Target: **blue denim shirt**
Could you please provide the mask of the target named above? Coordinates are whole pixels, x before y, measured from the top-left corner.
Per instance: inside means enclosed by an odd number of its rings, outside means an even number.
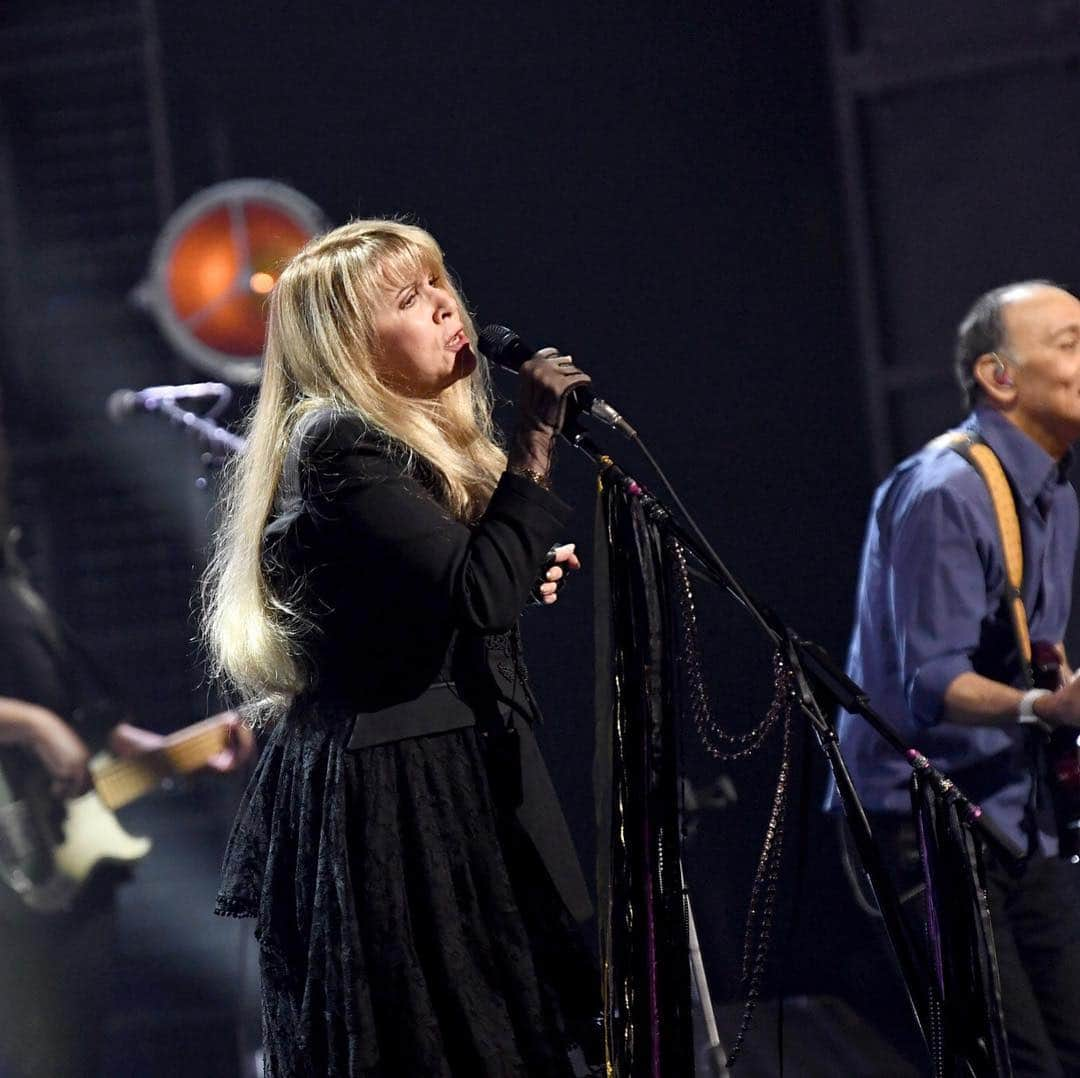
[[[856,617],[846,672],[868,692],[873,707],[911,744],[952,777],[1022,849],[1028,844],[1023,820],[1033,778],[1023,728],[968,727],[942,720],[945,688],[968,670],[1022,688],[1023,682],[1011,626],[1002,602],[1006,571],[990,496],[980,475],[955,450],[931,444],[898,465],[875,493],[864,546],[856,601]],[[1077,495],[1065,477],[1069,460],[1055,462],[1045,451],[993,409],[979,407],[960,428],[978,432],[999,457],[1015,493],[1024,549],[1023,597],[1033,639],[1062,641],[1068,620],[1078,525]],[[838,725],[842,749],[865,807],[870,811],[909,812],[909,768],[861,718],[841,712]],[[1040,845],[1052,853],[1056,844],[1043,832]],[[837,793],[830,783],[826,806],[834,805]]]

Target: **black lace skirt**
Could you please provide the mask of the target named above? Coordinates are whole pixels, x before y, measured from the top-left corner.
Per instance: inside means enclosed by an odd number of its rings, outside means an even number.
[[[566,1027],[595,1013],[596,969],[536,855],[514,818],[492,807],[481,737],[472,728],[346,752],[349,724],[344,717],[308,715],[287,718],[272,732],[244,798],[227,850],[217,910],[224,915],[255,916],[262,974],[266,1074],[272,1078],[299,1076],[568,1076]]]

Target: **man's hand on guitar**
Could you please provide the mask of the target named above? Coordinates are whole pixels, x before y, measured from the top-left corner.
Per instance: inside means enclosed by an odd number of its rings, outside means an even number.
[[[1068,681],[1061,689],[1035,700],[1032,706],[1035,715],[1049,727],[1069,726],[1080,727],[1080,679]]]
[[[209,759],[206,766],[212,770],[219,772],[230,772],[240,769],[252,759],[256,751],[256,743],[253,731],[242,719],[238,712],[226,711],[212,717],[217,720],[225,720],[229,739],[227,747]]]
[[[148,752],[160,749],[165,743],[164,735],[126,723],[119,723],[108,732],[108,748],[115,756],[125,759],[131,759]]]
[[[91,787],[91,779],[88,767],[90,753],[83,741],[68,724],[49,709],[35,707],[30,729],[28,746],[35,753],[50,776],[52,794],[59,798],[72,798],[85,792]]]
[[[205,760],[204,766],[210,770],[221,773],[237,770],[246,764],[255,753],[256,745],[253,732],[242,720],[237,712],[225,711],[210,717],[205,723],[224,726],[225,747]],[[119,758],[132,759],[144,754],[165,748],[170,742],[169,737],[126,723],[120,723],[110,732],[108,740],[110,751]]]

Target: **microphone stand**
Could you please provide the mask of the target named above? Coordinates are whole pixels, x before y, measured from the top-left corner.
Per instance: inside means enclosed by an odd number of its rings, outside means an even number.
[[[799,637],[775,612],[755,600],[705,541],[692,533],[661,501],[620,468],[611,456],[599,448],[574,416],[567,420],[563,433],[567,440],[631,495],[642,499],[646,512],[697,557],[707,576],[732,596],[782,654],[795,674],[798,703],[830,765],[855,845],[876,898],[919,1029],[929,1046],[930,1013],[926,1005],[934,981],[902,915],[897,889],[888,876],[867,817],[842,754],[837,734],[812,689],[811,682],[826,696],[830,710],[837,706],[861,717],[926,780],[936,799],[944,805],[956,806],[960,820],[992,846],[1007,864],[1019,864],[1024,854],[986,818],[980,807],[965,796],[957,786],[917,751],[906,746],[894,729],[871,708],[867,693],[846,675],[819,645]]]
[[[160,414],[204,446],[203,462],[208,466],[222,465],[229,457],[242,453],[247,445],[245,439],[232,433],[207,416],[200,416],[176,403],[174,399],[162,398],[145,411],[152,414]]]

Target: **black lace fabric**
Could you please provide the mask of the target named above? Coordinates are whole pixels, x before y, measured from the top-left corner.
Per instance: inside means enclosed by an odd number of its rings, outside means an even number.
[[[263,983],[265,1074],[270,1078],[346,1076],[462,1076],[568,1076],[565,1027],[591,1014],[596,973],[577,931],[516,820],[495,810],[489,791],[482,737],[472,728],[348,752],[349,717],[309,703],[272,730],[238,815],[226,854],[218,913],[255,918]]]

